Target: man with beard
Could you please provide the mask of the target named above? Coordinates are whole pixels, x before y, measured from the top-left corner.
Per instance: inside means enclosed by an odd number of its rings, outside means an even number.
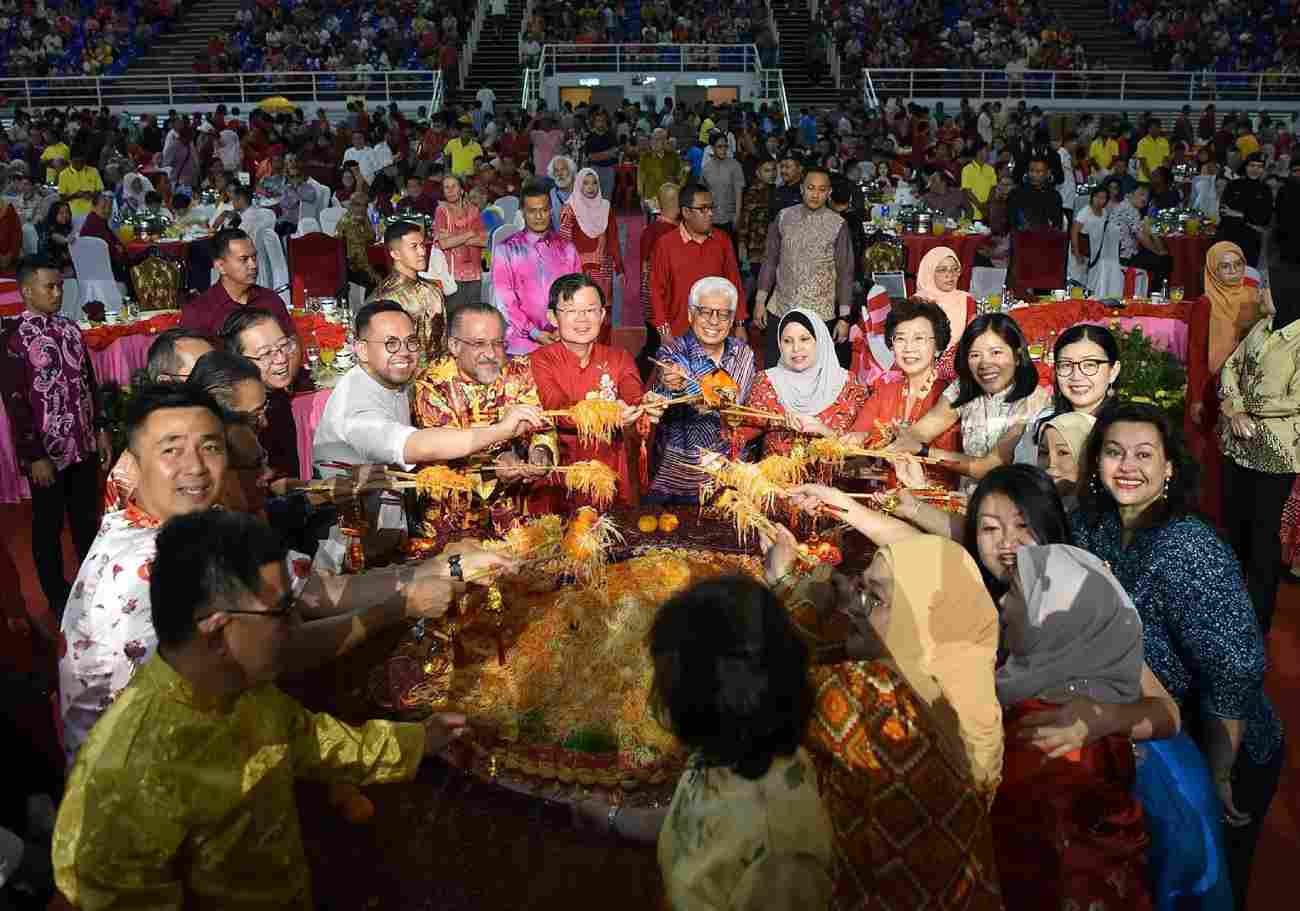
[[[447,332],[448,354],[432,364],[415,380],[411,396],[414,422],[420,428],[478,429],[505,422],[513,431],[520,413],[511,411],[520,404],[540,408],[540,399],[528,358],[506,356],[506,318],[491,304],[472,302],[459,308],[452,316]],[[435,501],[425,514],[420,533],[427,537],[442,537],[452,530],[490,525],[500,534],[514,517],[521,515],[524,497],[516,483],[541,477],[559,460],[555,430],[540,432],[532,426],[518,437],[497,440],[448,462],[453,470],[479,473],[470,510],[455,511]]]

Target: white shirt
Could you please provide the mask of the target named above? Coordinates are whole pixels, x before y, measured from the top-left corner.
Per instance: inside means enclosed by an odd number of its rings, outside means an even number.
[[[494,113],[496,97],[495,93],[491,88],[484,86],[478,90],[474,98],[481,103],[484,111],[490,114]]]
[[[393,149],[384,141],[371,148],[372,156],[372,162],[376,173],[393,164],[396,159]]]
[[[359,149],[351,146],[345,153],[343,159],[345,164],[351,161],[357,162],[363,178],[367,184],[371,184],[378,169],[375,165],[374,150],[370,147]]]
[[[417,430],[412,423],[409,398],[406,389],[391,389],[378,382],[360,366],[354,366],[336,383],[318,423],[313,440],[313,464],[323,477],[329,478],[344,473],[336,469],[326,469],[321,462],[341,462],[354,465],[371,464],[381,465],[398,464],[408,471],[415,466],[405,462],[404,449],[407,441]],[[373,494],[366,497],[366,511],[375,528],[399,528],[405,526],[405,515],[400,503],[381,503],[381,495]]]

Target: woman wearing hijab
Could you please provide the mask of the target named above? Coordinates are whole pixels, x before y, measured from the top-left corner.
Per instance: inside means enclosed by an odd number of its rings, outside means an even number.
[[[1214,524],[1221,525],[1223,520],[1223,463],[1217,433],[1220,411],[1218,385],[1223,365],[1261,316],[1259,287],[1246,280],[1247,261],[1241,246],[1222,240],[1208,249],[1204,273],[1205,294],[1194,303],[1188,312],[1188,387],[1184,427],[1188,448],[1201,466],[1200,512]]]
[[[560,215],[559,232],[563,238],[573,243],[578,252],[583,271],[599,286],[610,310],[610,317],[602,328],[600,339],[603,344],[607,344],[612,333],[613,281],[615,275],[623,276],[624,270],[616,218],[610,201],[603,197],[599,175],[594,168],[585,168],[578,172],[575,182],[575,191],[569,197]]]
[[[960,338],[968,323],[975,318],[977,310],[975,299],[967,292],[957,288],[963,267],[954,250],[945,246],[931,248],[922,258],[917,269],[916,296],[930,300],[939,306],[948,317],[950,326],[950,346],[940,352],[940,378],[945,385],[953,379],[955,349],[951,343]]]
[[[1222,366],[1219,391],[1223,421],[1219,422],[1219,449],[1223,456],[1223,484],[1232,494],[1223,499],[1225,536],[1239,558],[1262,630],[1267,634],[1270,628],[1280,576],[1281,550],[1279,535],[1283,509],[1300,469],[1300,433],[1296,427],[1300,414],[1300,395],[1295,390],[1300,373],[1300,256],[1286,240],[1287,229],[1279,226],[1269,244],[1269,295],[1275,312],[1258,320]]]
[[[974,563],[958,544],[935,536],[917,535],[881,548],[859,581],[842,580],[835,586],[839,601],[827,615],[847,619],[853,631],[818,630],[819,637],[835,643],[821,648],[812,675],[816,702],[805,742],[819,773],[822,795],[835,832],[835,908],[886,906],[977,911],[1002,909],[988,816],[1001,774],[1003,750],[1002,716],[993,685],[999,620]],[[779,594],[784,594],[796,542],[782,527],[768,549],[764,572]],[[816,600],[825,587],[801,585],[790,598]]]
[[[1073,750],[1060,750],[1044,759],[1043,750],[1016,735],[1024,716],[1068,702],[1080,694],[1098,703],[1134,703],[1143,696],[1143,679],[1160,686],[1143,664],[1142,623],[1131,600],[1101,561],[1088,552],[1063,544],[1018,548],[1009,592],[1002,601],[1003,645],[1009,655],[996,673],[997,697],[1005,712],[1007,749],[992,817],[999,875],[1006,907],[1018,909],[1104,908],[1151,909],[1146,860],[1147,837],[1141,806],[1132,794],[1136,772],[1132,746],[1127,735],[1116,733]]]
[[[143,209],[147,194],[154,190],[152,183],[136,171],[125,175],[118,184],[119,202],[114,219],[114,227],[119,226],[128,217]]]
[[[1239,246],[1248,266],[1258,266],[1263,235],[1272,220],[1274,202],[1272,192],[1264,181],[1265,163],[1262,153],[1256,152],[1246,157],[1242,167],[1243,175],[1228,184],[1219,201],[1220,222],[1218,236]]]
[[[1038,436],[1037,464],[1053,481],[1067,508],[1072,508],[1076,501],[1075,493],[1079,475],[1079,468],[1087,438],[1097,420],[1094,416],[1085,412],[1066,412],[1050,419],[1043,424]]]
[[[785,417],[786,428],[768,430],[764,442],[764,454],[788,454],[801,435],[837,437],[849,430],[868,396],[867,390],[839,363],[827,325],[814,311],[796,307],[783,316],[778,327],[780,358],[778,365],[761,372],[755,381],[745,404],[749,408]],[[738,429],[734,446],[740,447],[768,428],[776,428],[771,422],[755,419]]]

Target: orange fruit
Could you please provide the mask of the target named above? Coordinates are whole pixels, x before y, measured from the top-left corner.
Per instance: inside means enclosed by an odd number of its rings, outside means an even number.
[[[672,513],[666,512],[659,516],[658,523],[660,530],[666,533],[671,533],[676,530],[680,523],[678,517]]]
[[[638,529],[643,533],[649,534],[654,532],[658,529],[659,521],[654,515],[642,515],[638,521]]]

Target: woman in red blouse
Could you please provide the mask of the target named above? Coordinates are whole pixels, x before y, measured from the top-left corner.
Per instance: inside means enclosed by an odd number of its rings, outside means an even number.
[[[867,399],[868,391],[839,364],[827,325],[816,313],[796,307],[783,316],[779,328],[780,361],[778,365],[761,372],[755,381],[746,404],[749,408],[784,416],[785,425],[746,418],[736,432],[736,449],[767,429],[764,441],[764,455],[789,453],[800,435],[831,437],[840,435],[849,430]]]
[[[915,297],[893,305],[887,317],[884,330],[886,345],[894,352],[896,364],[903,373],[903,379],[878,385],[858,413],[846,440],[869,448],[882,446],[890,442],[900,428],[911,425],[934,406],[947,385],[940,377],[938,364],[940,353],[947,349],[952,335],[950,322],[943,309],[929,300]],[[948,451],[961,451],[960,424],[959,420],[930,445]],[[958,479],[949,472],[930,471],[932,479],[953,487]]]
[[[583,270],[601,289],[604,299],[612,306],[614,276],[624,274],[617,222],[611,202],[602,197],[599,177],[593,168],[584,168],[576,175],[573,192],[561,211],[559,229],[561,236],[573,243],[579,254]],[[613,320],[612,317],[602,329],[600,341],[608,345]]]

